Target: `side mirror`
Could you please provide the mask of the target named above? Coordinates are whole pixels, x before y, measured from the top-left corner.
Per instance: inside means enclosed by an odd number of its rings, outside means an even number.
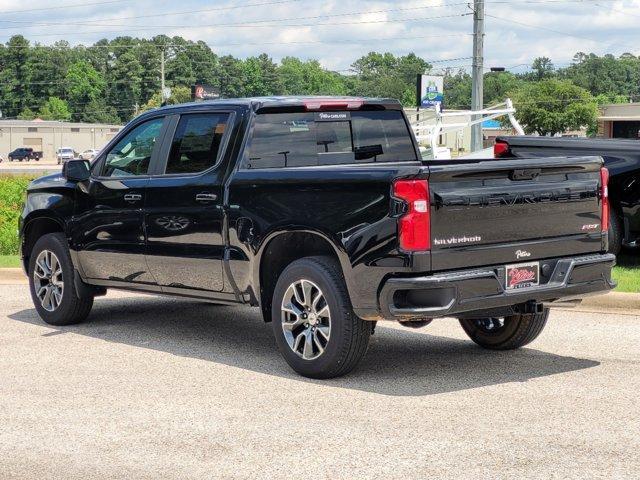
[[[62,173],[63,177],[72,182],[78,182],[86,180],[90,177],[90,162],[87,160],[67,160],[63,165],[62,169]]]

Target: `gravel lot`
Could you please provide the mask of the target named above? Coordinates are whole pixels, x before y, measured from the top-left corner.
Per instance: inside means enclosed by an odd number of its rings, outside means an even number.
[[[348,377],[329,381],[309,381],[293,374],[276,351],[270,327],[262,323],[257,310],[114,292],[97,301],[88,324],[62,328],[45,326],[34,313],[25,285],[0,285],[0,478],[211,478],[326,478],[330,479],[499,478],[639,478],[640,458],[640,317],[621,313],[607,315],[574,311],[554,311],[546,331],[530,348],[510,353],[485,352],[468,341],[455,320],[440,320],[417,332],[390,324],[379,326],[362,365]]]

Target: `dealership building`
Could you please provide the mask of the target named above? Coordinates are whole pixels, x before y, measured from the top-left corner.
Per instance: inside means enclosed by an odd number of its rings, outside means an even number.
[[[122,127],[118,125],[83,123],[71,123],[67,122],[35,120],[31,121],[15,120],[0,120],[0,153],[5,159],[8,153],[19,147],[28,147],[36,151],[42,151],[45,159],[55,159],[57,149],[64,147],[72,148],[79,153],[88,149],[100,149],[119,132]]]
[[[604,138],[623,138],[640,139],[640,103],[626,103],[622,104],[613,104],[601,106],[600,115],[598,119],[598,136]]]

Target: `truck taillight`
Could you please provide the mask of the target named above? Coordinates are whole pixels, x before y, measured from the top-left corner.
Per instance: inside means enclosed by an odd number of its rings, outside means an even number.
[[[601,186],[601,193],[600,191],[602,212],[601,217],[601,227],[603,232],[609,230],[609,221],[610,209],[608,191],[609,176],[609,172],[607,168],[602,167],[600,172]]]
[[[363,106],[364,102],[362,99],[353,99],[339,100],[318,98],[313,100],[305,101],[304,104],[306,110],[309,111],[336,110],[355,110],[359,109]]]
[[[509,153],[509,144],[503,141],[497,141],[494,145],[494,158],[499,158],[507,156]]]
[[[394,196],[406,202],[408,206],[407,211],[399,220],[398,231],[400,248],[406,251],[428,251],[431,247],[430,220],[429,188],[427,180],[399,180],[394,183],[393,190]]]

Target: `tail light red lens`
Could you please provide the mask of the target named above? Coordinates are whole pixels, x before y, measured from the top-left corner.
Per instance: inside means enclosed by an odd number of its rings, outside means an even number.
[[[400,248],[405,251],[428,251],[431,247],[430,218],[429,187],[427,180],[399,180],[394,183],[394,196],[406,202],[408,206],[407,212],[399,219],[399,226],[398,231]]]
[[[601,184],[601,193],[600,191],[602,212],[601,217],[601,227],[603,232],[609,230],[610,214],[610,210],[608,190],[609,177],[609,173],[608,168],[602,167],[600,172]]]
[[[499,141],[494,144],[494,158],[498,158],[507,156],[509,153],[509,147],[508,143]]]
[[[365,101],[358,99],[340,100],[322,99],[313,99],[315,100],[304,101],[305,110],[310,111],[335,110],[355,110],[360,109],[363,105]]]

